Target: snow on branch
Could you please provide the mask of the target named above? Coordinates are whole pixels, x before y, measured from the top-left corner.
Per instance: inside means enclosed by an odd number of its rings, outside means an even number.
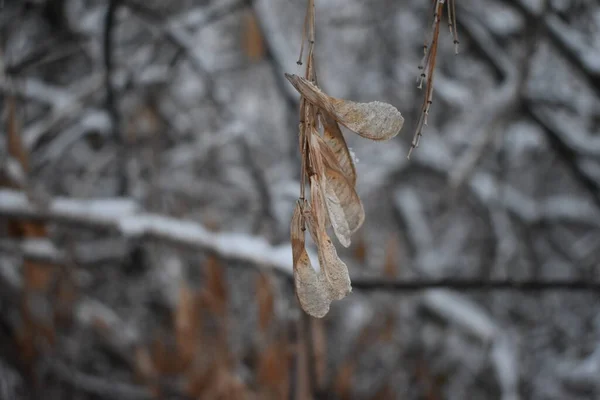
[[[292,270],[291,248],[289,244],[274,246],[270,245],[265,239],[241,233],[214,233],[197,223],[143,212],[133,200],[123,198],[86,200],[63,198],[55,198],[42,207],[31,202],[24,193],[12,190],[2,189],[0,193],[0,215],[5,216],[52,220],[106,230],[116,231],[126,238],[152,238],[181,245],[213,251],[226,258],[247,261],[259,265],[270,266],[291,276]]]
[[[0,216],[48,220],[116,232],[126,239],[139,239],[148,238],[183,246],[214,252],[223,258],[243,261],[266,267],[272,267],[291,279],[292,273],[292,259],[291,246],[288,242],[275,247],[263,238],[242,233],[224,233],[212,232],[199,223],[143,212],[135,202],[129,199],[96,199],[92,200],[61,198],[50,199],[43,208],[30,201],[24,193],[14,190],[0,189]],[[584,280],[517,281],[509,279],[503,280],[421,278],[417,280],[399,280],[363,278],[358,277],[353,280],[353,285],[357,290],[374,291],[411,292],[429,289],[454,289],[464,291],[512,290],[523,291],[567,290],[600,291],[600,283]],[[0,250],[13,246],[11,251],[19,253],[26,257],[59,263],[68,258],[83,264],[108,261],[118,258],[125,250],[115,244],[97,243],[77,245],[69,253],[58,249],[47,240],[26,241],[16,245],[14,241],[4,240],[0,242]],[[571,211],[585,212],[575,201]],[[316,255],[309,249],[309,257],[316,259]],[[85,251],[95,253],[84,255]],[[109,252],[107,246],[113,248]]]

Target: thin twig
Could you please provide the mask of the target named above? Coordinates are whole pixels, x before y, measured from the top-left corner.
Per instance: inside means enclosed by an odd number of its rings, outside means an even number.
[[[360,290],[365,290],[396,291],[401,292],[420,291],[428,289],[450,289],[462,291],[519,291],[528,292],[551,291],[587,291],[600,292],[600,282],[595,282],[587,280],[514,280],[507,279],[497,280],[463,279],[456,278],[448,279],[421,279],[413,281],[402,280],[392,281],[385,279],[364,279],[353,279],[353,287]]]
[[[114,30],[116,15],[118,9],[120,5],[121,0],[110,0],[104,23],[103,52],[104,57],[106,96],[105,105],[112,122],[113,139],[116,146],[117,146],[118,162],[117,172],[118,176],[117,194],[121,196],[126,194],[128,190],[127,157],[126,145],[120,130],[121,119],[118,102],[116,95],[116,90],[112,81],[112,76],[114,69],[113,51],[114,43]]]
[[[432,36],[430,44],[424,46],[425,53],[422,61],[418,67],[421,71],[419,79],[419,88],[422,88],[424,81],[426,89],[420,116],[407,158],[409,158],[414,150],[418,147],[424,126],[427,126],[427,120],[433,97],[433,83],[439,38],[441,16],[443,11],[444,1],[440,0],[435,0],[434,13],[432,32]]]

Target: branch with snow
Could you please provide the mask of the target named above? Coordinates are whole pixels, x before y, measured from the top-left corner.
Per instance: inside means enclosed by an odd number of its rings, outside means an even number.
[[[291,245],[271,246],[265,239],[238,233],[214,233],[197,223],[143,212],[135,202],[129,199],[80,200],[67,198],[57,198],[48,201],[44,208],[39,207],[32,203],[23,192],[11,190],[0,190],[0,215],[7,217],[20,217],[56,221],[116,232],[128,239],[151,238],[171,243],[215,252],[226,258],[246,261],[259,265],[270,266],[291,276],[292,269]]]
[[[181,246],[214,252],[223,258],[244,261],[256,265],[272,268],[291,279],[292,273],[291,245],[287,243],[276,246],[271,245],[264,238],[241,233],[214,233],[198,223],[155,214],[144,213],[136,203],[129,199],[105,199],[87,200],[64,198],[51,199],[43,206],[36,205],[22,192],[2,188],[0,192],[0,216],[13,218],[40,219],[88,227],[94,229],[119,233],[124,239],[153,239]],[[353,287],[360,290],[375,290],[405,292],[436,288],[450,288],[474,291],[503,290],[537,291],[546,290],[571,290],[600,291],[600,282],[562,280],[554,281],[531,281],[427,278],[414,281],[358,278],[353,278]],[[70,260],[84,264],[94,263],[117,259],[126,250],[109,240],[86,245],[76,245],[71,253],[60,250],[47,240],[32,240],[19,243],[3,240],[0,244],[0,249],[12,247],[11,252],[17,252],[26,257],[59,263]],[[93,250],[93,254],[82,254]],[[316,259],[315,255],[311,253],[311,258]]]
[[[555,116],[548,118],[548,114],[542,114],[539,105],[532,100],[520,96],[520,100],[524,100],[525,107],[531,118],[544,128],[552,146],[570,168],[575,177],[590,194],[593,198],[596,206],[600,208],[600,184],[590,172],[582,165],[585,160],[583,156],[594,154],[598,144],[590,139],[589,146],[581,146],[591,135],[583,133],[582,126],[573,127],[558,122]],[[465,25],[465,31],[476,47],[490,62],[503,78],[507,78],[508,72],[518,67],[508,59],[506,52],[502,50],[493,36],[486,30],[469,29],[471,25]],[[538,19],[538,13],[522,1],[521,0],[514,2],[529,19],[534,20]],[[568,47],[555,35],[550,36],[562,48]],[[572,63],[581,68],[580,59],[570,57]],[[547,27],[548,18],[541,17],[545,27],[552,34],[553,30]],[[584,73],[589,81],[589,73]]]
[[[505,126],[509,117],[518,109],[521,89],[528,73],[529,62],[525,61],[526,68],[519,69],[509,61],[508,57],[500,57],[501,65],[505,76],[502,84],[490,94],[486,95],[477,109],[469,110],[468,117],[466,123],[461,120],[461,128],[471,136],[476,136],[472,145],[459,156],[449,175],[450,188],[457,191],[473,172],[488,146],[500,131],[499,127]],[[480,32],[486,32],[485,28],[471,17],[462,18],[462,23],[474,34],[480,34]],[[492,41],[486,48],[491,52],[498,54],[498,50]]]

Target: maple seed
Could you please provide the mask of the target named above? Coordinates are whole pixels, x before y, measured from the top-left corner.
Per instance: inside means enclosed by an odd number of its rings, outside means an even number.
[[[341,170],[352,186],[356,186],[356,172],[353,160],[337,121],[329,114],[321,110],[320,113],[321,120],[323,127],[323,139],[334,155]]]
[[[323,92],[316,86],[307,80],[296,75],[286,73],[285,76],[304,98],[315,106],[326,111],[338,122],[359,135],[366,138],[377,141],[390,139],[397,135],[403,126],[404,119],[399,111],[393,106],[389,104],[377,101],[368,103],[360,103],[336,98],[328,95]]]
[[[316,215],[316,225],[315,229],[317,242],[319,263],[321,267],[321,272],[325,279],[327,289],[330,297],[334,300],[339,300],[345,297],[351,290],[351,284],[347,266],[338,256],[334,246],[326,232],[323,215],[324,215],[325,207],[321,185],[316,177],[311,177],[311,194],[312,208]]]
[[[364,221],[364,209],[353,184],[351,184],[344,172],[336,156],[324,140],[317,133],[310,136],[310,152],[314,155],[313,160],[316,172],[320,180],[320,185],[325,202],[328,220],[325,224],[326,228],[332,225],[337,238],[344,247],[349,247],[351,243],[350,238],[360,227]]]
[[[317,273],[312,266],[305,245],[304,233],[301,228],[303,216],[301,208],[298,202],[294,211],[291,223],[291,237],[293,257],[293,270],[296,295],[303,310],[313,317],[322,318],[328,313],[331,301],[330,297],[321,272]]]

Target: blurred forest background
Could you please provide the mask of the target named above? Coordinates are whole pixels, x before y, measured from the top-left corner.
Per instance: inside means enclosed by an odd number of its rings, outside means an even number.
[[[406,160],[424,95],[416,84],[423,43],[430,28],[431,0],[316,0],[316,53],[320,86],[332,96],[360,101],[381,100],[395,105],[407,120],[401,133],[390,142],[376,143],[349,133],[345,138],[357,157],[358,191],[366,209],[366,220],[349,249],[337,248],[350,270],[354,290],[320,321],[303,316],[292,291],[289,222],[299,193],[298,96],[283,73],[303,74],[297,64],[306,5],[304,0],[4,0],[0,2],[0,82],[2,113],[0,156],[0,399],[477,399],[600,399],[600,56],[600,5],[594,0],[456,0],[460,53],[456,55],[446,25],[440,36],[432,111],[419,148]]]

